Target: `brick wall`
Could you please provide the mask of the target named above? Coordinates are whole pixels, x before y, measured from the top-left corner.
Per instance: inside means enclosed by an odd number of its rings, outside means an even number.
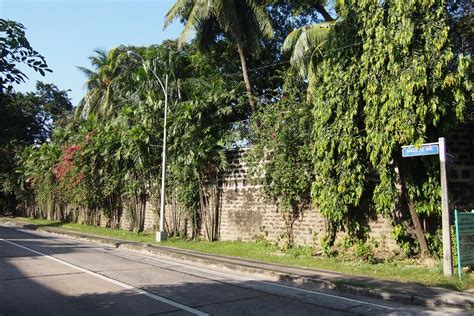
[[[262,237],[271,242],[279,242],[283,240],[286,232],[285,223],[275,203],[266,199],[262,193],[261,185],[249,180],[245,160],[245,149],[233,151],[227,153],[229,169],[223,176],[220,228],[220,240],[236,240],[249,241],[258,239]],[[296,220],[293,227],[294,241],[296,245],[312,245],[319,242],[320,238],[325,234],[325,223],[323,217],[315,210],[307,210],[300,218]],[[392,228],[389,222],[380,216],[369,222],[369,235],[378,242],[383,251],[399,250],[397,244],[389,238]],[[339,238],[344,235],[340,234]]]
[[[459,125],[454,131],[447,136],[446,140],[447,152],[454,156],[454,163],[448,166],[449,169],[448,174],[448,188],[450,192],[451,204],[451,208],[468,209],[474,209],[474,123]]]
[[[159,209],[159,205],[157,208],[151,201],[146,202],[145,213],[144,230],[147,231],[153,231],[157,229],[158,225],[158,217],[157,213]]]
[[[261,185],[249,179],[247,166],[245,160],[246,149],[227,152],[228,169],[223,175],[222,180],[219,228],[219,239],[224,240],[236,240],[249,241],[261,238],[274,242],[279,242],[285,234],[285,225],[275,203],[266,199],[261,192]],[[466,124],[459,127],[447,137],[447,151],[456,157],[455,162],[449,169],[449,185],[452,201],[452,207],[467,208],[474,208],[474,125]],[[325,231],[324,218],[315,210],[308,210],[294,224],[293,230],[295,243],[299,245],[312,245],[314,240],[318,241]],[[379,216],[368,222],[369,235],[378,242],[382,251],[395,251],[399,248],[390,237],[392,227],[389,221]],[[190,220],[186,218],[186,213],[175,205],[167,205],[166,220],[166,227],[179,225],[179,231],[186,230],[190,232]],[[156,229],[158,225],[158,214],[159,207],[148,201],[146,209],[145,230],[151,231]],[[127,229],[129,224],[125,209],[121,221],[121,227]]]

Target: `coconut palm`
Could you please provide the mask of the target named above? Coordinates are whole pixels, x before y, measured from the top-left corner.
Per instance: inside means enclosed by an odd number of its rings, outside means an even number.
[[[87,80],[85,84],[87,91],[86,95],[80,102],[76,110],[76,117],[85,117],[90,114],[93,113],[99,117],[106,117],[116,112],[116,108],[113,103],[113,95],[115,84],[123,75],[123,62],[124,54],[120,48],[115,48],[108,52],[101,50],[94,50],[95,55],[88,57],[93,67],[93,70],[83,67],[76,67],[87,76]]]
[[[196,38],[201,47],[206,46],[210,43],[217,40],[223,35],[234,41],[239,55],[244,80],[249,99],[249,105],[252,112],[256,110],[255,101],[252,94],[252,87],[249,76],[246,58],[247,53],[255,54],[259,52],[260,39],[265,38],[269,38],[273,36],[273,32],[269,17],[263,6],[259,4],[259,1],[253,0],[176,0],[176,1],[165,17],[165,29],[174,19],[179,18],[186,23],[179,39],[179,43],[184,43],[192,32],[196,32]]]
[[[314,84],[316,66],[321,60],[325,43],[330,31],[337,22],[327,12],[324,8],[325,1],[316,0],[313,6],[324,18],[326,22],[317,23],[299,28],[294,29],[286,38],[281,48],[282,52],[291,52],[290,62],[292,67],[297,73],[300,78],[307,81],[309,85]],[[345,0],[336,0],[334,4],[334,9],[338,14],[346,9]]]
[[[313,74],[313,70],[315,65],[322,55],[324,44],[331,28],[334,24],[334,22],[325,22],[316,24],[294,29],[286,38],[281,48],[282,52],[287,52],[291,51],[291,55],[290,62],[297,72],[300,78],[311,80]]]

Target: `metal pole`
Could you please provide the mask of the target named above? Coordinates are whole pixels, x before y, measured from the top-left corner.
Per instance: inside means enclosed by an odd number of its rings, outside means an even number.
[[[165,86],[162,82],[159,77],[154,70],[150,66],[150,69],[163,91],[165,98],[164,120],[163,135],[162,167],[162,176],[160,204],[160,217],[159,230],[156,234],[156,241],[158,242],[166,240],[167,236],[164,228],[165,210],[165,188],[166,166],[166,150],[167,128],[167,122],[168,100],[168,75],[166,75],[165,80]],[[128,56],[137,60],[141,61],[145,68],[145,62],[141,56],[135,52],[130,50],[126,52]]]
[[[445,138],[439,138],[439,148],[440,168],[441,178],[442,200],[442,225],[443,247],[443,271],[445,276],[453,276],[452,253],[451,237],[450,224],[449,203],[448,198],[448,186],[446,168],[446,155]]]
[[[166,240],[167,236],[164,228],[165,210],[165,193],[166,171],[166,152],[167,130],[167,122],[168,100],[168,74],[165,77],[165,86],[164,90],[165,94],[164,122],[163,131],[163,139],[162,162],[162,171],[161,186],[160,209],[160,216],[159,231],[156,236],[156,241],[159,242]]]
[[[455,221],[456,233],[457,257],[458,273],[460,282],[462,278],[461,255],[460,254],[460,247],[459,228],[459,221],[458,212],[456,208],[455,211]]]

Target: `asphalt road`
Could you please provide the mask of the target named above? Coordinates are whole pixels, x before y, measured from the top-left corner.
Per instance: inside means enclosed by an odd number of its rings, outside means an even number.
[[[208,315],[339,315],[362,314],[368,315],[385,314],[437,314],[456,313],[456,310],[439,309],[434,310],[403,306],[358,297],[340,296],[336,293],[314,291],[293,287],[248,275],[244,275],[211,267],[204,267],[191,263],[178,262],[142,253],[125,251],[106,246],[85,243],[74,239],[41,232],[26,231],[0,224],[0,315],[89,315],[93,314],[130,315]]]

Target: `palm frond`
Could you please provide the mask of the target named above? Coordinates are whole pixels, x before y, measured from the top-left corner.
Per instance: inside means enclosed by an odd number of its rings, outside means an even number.
[[[209,4],[213,1],[198,0],[194,5],[189,15],[186,23],[179,37],[178,41],[181,45],[185,43],[191,32],[196,29],[196,25],[197,25],[211,16],[212,9]]]
[[[95,74],[96,73],[92,70],[84,67],[78,66],[76,66],[76,70],[77,69],[81,72],[89,79],[91,79]]]
[[[97,69],[99,69],[102,64],[106,64],[107,62],[107,53],[105,50],[99,49],[95,49],[93,52],[97,55],[90,56],[89,59],[92,65]]]
[[[84,98],[82,98],[77,105],[74,110],[74,112],[73,116],[75,119],[79,119],[83,118],[83,113],[85,105],[85,101]]]
[[[258,29],[265,38],[272,38],[274,35],[273,30],[270,19],[268,15],[263,6],[262,6],[254,0],[246,0],[246,2],[248,6],[251,10],[258,27]]]
[[[296,29],[291,32],[285,40],[282,46],[282,52],[293,51],[290,60],[292,67],[297,71],[299,76],[304,79],[308,79],[311,73],[311,69],[315,66],[313,62],[319,58],[322,54],[322,50],[329,33],[335,22],[325,22]]]
[[[183,17],[185,12],[193,5],[195,1],[193,0],[176,0],[176,1],[171,8],[165,15],[164,28],[165,29],[177,18]]]
[[[294,49],[293,48],[298,40],[300,36],[303,31],[303,28],[297,28],[290,32],[290,33],[285,39],[283,44],[282,45],[281,50],[284,54],[285,53]]]
[[[229,1],[223,0],[215,1],[215,12],[218,21],[220,25],[224,32],[227,32],[234,36],[237,41],[242,41],[242,35],[241,28],[239,19],[237,13],[237,8],[234,1],[230,0]]]

